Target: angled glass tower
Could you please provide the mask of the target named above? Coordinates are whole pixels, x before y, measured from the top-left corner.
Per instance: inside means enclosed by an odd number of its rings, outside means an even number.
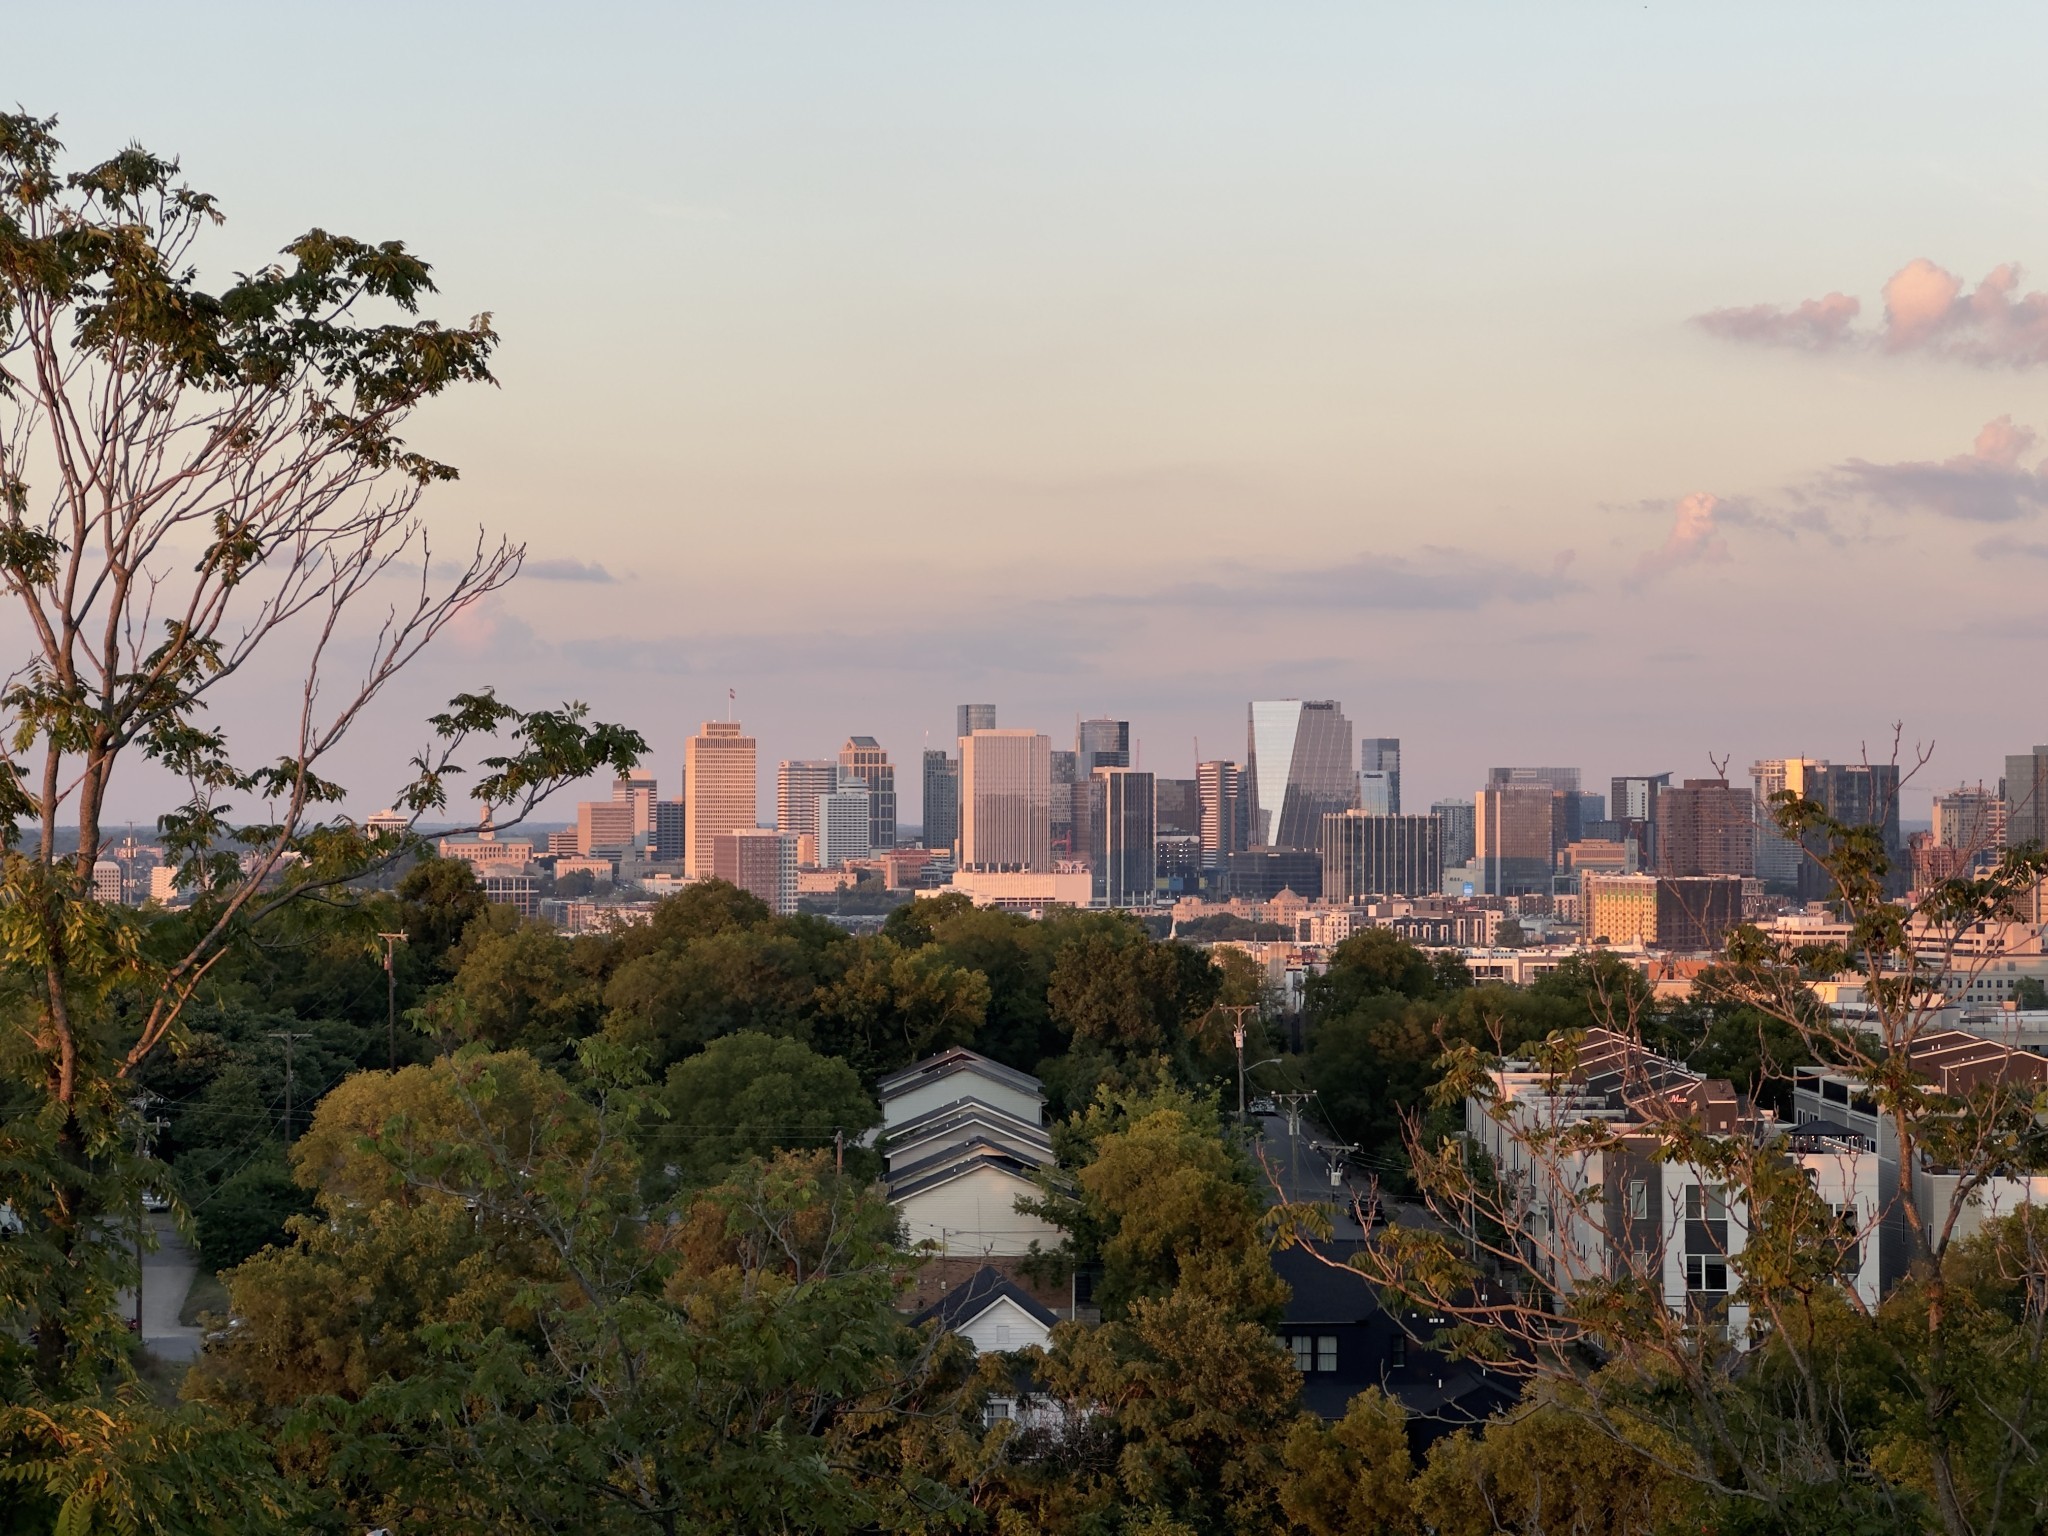
[[[1249,705],[1248,750],[1245,777],[1250,809],[1250,846],[1257,848],[1320,849],[1323,816],[1353,808],[1357,794],[1351,728],[1337,701],[1254,701]]]

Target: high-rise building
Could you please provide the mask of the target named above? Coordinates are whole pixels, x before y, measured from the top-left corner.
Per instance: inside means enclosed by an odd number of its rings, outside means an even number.
[[[1574,767],[1493,767],[1488,770],[1488,787],[1540,784],[1556,792],[1575,793],[1580,790],[1581,771]]]
[[[865,784],[870,794],[870,847],[876,850],[894,849],[897,837],[897,803],[894,766],[890,763],[886,752],[872,736],[857,735],[849,738],[839,755],[839,768],[851,772]]]
[[[1154,777],[1150,772],[1122,767],[1097,767],[1089,782],[1092,890],[1094,904],[1115,908],[1150,906],[1156,895],[1156,814]]]
[[[1198,764],[1197,779],[1203,868],[1211,870],[1227,869],[1229,856],[1245,848],[1249,825],[1249,802],[1243,791],[1241,766],[1233,762],[1214,760]]]
[[[797,836],[780,830],[751,827],[715,835],[706,873],[759,897],[778,915],[790,915],[797,910]]]
[[[956,706],[956,738],[964,738],[979,730],[991,730],[996,728],[996,706],[992,704],[964,704]]]
[[[782,760],[777,768],[776,829],[800,836],[815,836],[817,829],[817,805],[819,797],[837,791],[841,777],[839,764],[832,760]]]
[[[961,866],[977,870],[1050,872],[1050,739],[1045,734],[1019,729],[981,729],[961,739]]]
[[[1470,863],[1476,854],[1476,805],[1473,799],[1445,799],[1433,803],[1429,812],[1441,822],[1441,845],[1444,865],[1449,868]]]
[[[651,835],[653,829],[654,807],[656,799],[656,777],[650,773],[634,772],[618,776],[614,786],[614,799],[632,804],[634,811],[634,830],[636,837]]]
[[[1789,878],[1801,900],[1824,899],[1832,894],[1830,878],[1814,856],[1825,851],[1816,834],[1804,852],[1770,825],[1770,795],[1784,790],[1816,803],[1833,819],[1847,826],[1872,826],[1880,829],[1883,847],[1895,863],[1888,884],[1898,894],[1910,884],[1911,870],[1904,858],[1899,819],[1899,770],[1895,764],[1834,764],[1821,760],[1798,758],[1760,761],[1752,767],[1761,830],[1758,837],[1756,874],[1763,879],[1783,882]]]
[[[1098,767],[1131,767],[1130,722],[1104,717],[1078,721],[1076,734],[1077,779],[1086,782]]]
[[[2008,755],[2005,760],[2006,837],[2008,846],[2016,848],[2029,844],[2048,847],[2048,746],[2037,745],[2027,754]]]
[[[925,749],[922,758],[922,827],[924,846],[936,852],[950,852],[957,841],[959,833],[959,760],[942,750]]]
[[[1980,784],[1974,787],[1961,786],[1933,798],[1933,843],[1960,855],[1957,867],[1980,872],[1996,864],[2008,840],[2004,796]]]
[[[1760,760],[1751,765],[1753,800],[1757,826],[1754,874],[1768,884],[1784,887],[1796,887],[1805,859],[1799,845],[1780,831],[1775,823],[1773,797],[1785,791],[1803,792],[1807,770],[1824,766],[1815,760],[1793,759]]]
[[[1233,899],[1262,902],[1273,900],[1286,891],[1311,900],[1321,889],[1320,852],[1315,850],[1268,848],[1251,848],[1230,854],[1227,866],[1230,892]]]
[[[1077,752],[1054,748],[1050,754],[1049,828],[1051,848],[1055,859],[1085,860],[1087,856],[1087,809],[1085,780],[1079,773]]]
[[[620,854],[631,850],[634,844],[636,815],[631,799],[600,802],[583,802],[578,806],[577,852],[583,856]]]
[[[1355,810],[1327,815],[1323,820],[1321,894],[1324,901],[1356,902],[1372,895],[1436,895],[1444,878],[1441,822],[1436,816],[1375,814]]]
[[[1495,782],[1475,795],[1475,859],[1482,868],[1482,894],[1503,896],[1550,892],[1554,852],[1554,803],[1558,792],[1542,780]]]
[[[1754,876],[1755,870],[1755,823],[1751,790],[1731,786],[1725,778],[1685,780],[1679,788],[1663,787],[1657,798],[1657,873],[1669,877],[1720,875]]]
[[[679,800],[656,801],[650,852],[652,859],[658,862],[682,862],[685,855],[686,816],[684,803]]]
[[[1668,773],[1616,776],[1612,778],[1608,818],[1610,825],[1603,830],[1616,840],[1634,843],[1639,864],[1646,869],[1654,866],[1658,798],[1669,787],[1672,775]]]
[[[1202,824],[1201,798],[1197,780],[1155,777],[1155,798],[1157,833],[1162,838],[1187,835],[1199,838]]]
[[[1251,812],[1250,846],[1314,850],[1320,846],[1322,815],[1352,809],[1357,794],[1350,725],[1336,700],[1253,701],[1248,708],[1248,754],[1244,775]]]
[[[822,869],[836,868],[847,861],[868,859],[873,851],[872,832],[872,793],[866,783],[849,770],[842,770],[838,785],[832,792],[819,796],[815,808],[817,847],[816,863]]]
[[[1381,816],[1397,814],[1392,808],[1398,801],[1398,777],[1383,771],[1362,769],[1357,773],[1358,785],[1357,808],[1368,814]]]
[[[1397,738],[1378,737],[1361,739],[1359,766],[1361,775],[1374,774],[1383,776],[1385,783],[1385,808],[1380,814],[1401,815],[1401,741]],[[1362,800],[1360,807],[1371,811],[1371,806]]]
[[[738,721],[707,721],[698,735],[685,741],[684,792],[686,823],[685,874],[700,877],[713,874],[714,842],[720,834],[754,829],[757,817],[757,745],[754,738],[744,735]]]

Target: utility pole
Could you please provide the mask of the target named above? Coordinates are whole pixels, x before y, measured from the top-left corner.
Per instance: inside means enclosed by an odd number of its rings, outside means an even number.
[[[306,1032],[272,1031],[269,1037],[281,1039],[284,1043],[286,1074],[284,1117],[284,1141],[288,1147],[291,1143],[294,1112],[294,1091],[295,1085],[293,1045],[298,1040],[312,1037]]]
[[[1258,1012],[1257,1005],[1218,1005],[1218,1010],[1233,1015],[1232,1035],[1236,1056],[1238,1098],[1237,1111],[1241,1123],[1246,1114],[1244,1045],[1246,1036],[1245,1015]]]
[[[1285,1101],[1289,1137],[1290,1159],[1290,1176],[1289,1199],[1294,1197],[1294,1185],[1299,1181],[1298,1154],[1301,1119],[1301,1106],[1313,1095],[1306,1091],[1290,1091],[1276,1094],[1276,1098]]]
[[[834,1136],[835,1156],[835,1174],[843,1174],[844,1140],[844,1130],[835,1130]]]
[[[387,976],[387,1038],[389,1070],[396,1072],[395,946],[399,942],[408,942],[407,935],[401,932],[380,932],[375,936],[384,943],[383,967]]]

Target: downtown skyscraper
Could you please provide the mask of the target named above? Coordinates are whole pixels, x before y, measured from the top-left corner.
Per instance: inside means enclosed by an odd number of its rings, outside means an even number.
[[[1248,749],[1245,774],[1250,805],[1250,848],[1320,849],[1323,815],[1352,809],[1357,792],[1350,725],[1337,701],[1329,700],[1253,701],[1248,707]]]

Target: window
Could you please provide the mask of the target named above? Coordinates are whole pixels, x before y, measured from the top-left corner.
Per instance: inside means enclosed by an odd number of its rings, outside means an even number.
[[[1727,1266],[1724,1259],[1715,1255],[1687,1254],[1686,1260],[1687,1290],[1697,1292],[1720,1293],[1728,1291]]]
[[[1642,1179],[1631,1179],[1628,1184],[1628,1215],[1630,1219],[1639,1221],[1648,1219],[1648,1197],[1647,1182]]]
[[[1336,1372],[1338,1363],[1337,1356],[1337,1338],[1333,1336],[1319,1336],[1316,1340],[1316,1368],[1318,1372]]]
[[[984,1409],[984,1419],[985,1427],[991,1427],[1000,1422],[1011,1419],[1014,1414],[1014,1404],[1010,1399],[996,1398],[988,1401]]]
[[[1294,1335],[1290,1340],[1296,1369],[1304,1373],[1311,1371],[1314,1363],[1313,1356],[1314,1341],[1310,1335]]]
[[[1012,1329],[1010,1324],[1006,1322],[995,1325],[997,1351],[1008,1351],[1012,1344]]]
[[[1685,1193],[1685,1220],[1690,1221],[1725,1221],[1727,1217],[1725,1200],[1722,1192],[1713,1186],[1687,1185]]]
[[[1404,1332],[1396,1331],[1390,1342],[1388,1361],[1390,1369],[1399,1370],[1406,1368],[1407,1359],[1408,1338]]]

